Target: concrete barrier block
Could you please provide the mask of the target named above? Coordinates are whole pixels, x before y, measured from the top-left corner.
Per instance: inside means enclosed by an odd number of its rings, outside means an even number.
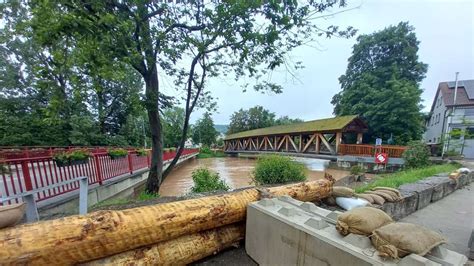
[[[408,256],[401,260],[386,260],[378,256],[378,252],[373,248],[368,237],[354,234],[343,236],[336,230],[334,225],[329,217],[336,219],[339,212],[329,212],[326,216],[322,215],[317,206],[283,198],[264,199],[265,203],[255,202],[248,205],[247,212],[247,220],[245,246],[248,255],[260,265],[398,265],[463,265],[455,263],[462,262],[462,255],[454,256],[441,250],[432,251],[431,258],[412,255]],[[411,193],[408,198],[412,197]]]
[[[433,190],[433,186],[429,184],[425,183],[419,181],[415,183],[403,185],[399,188],[401,189],[410,190],[414,192],[418,195],[418,199],[417,210],[421,209],[425,207],[430,204],[432,197]]]
[[[402,198],[401,200],[394,203],[392,213],[392,218],[396,220],[398,220],[416,211],[417,210],[418,202],[418,196],[416,192],[408,191],[400,189],[401,195],[402,193]]]

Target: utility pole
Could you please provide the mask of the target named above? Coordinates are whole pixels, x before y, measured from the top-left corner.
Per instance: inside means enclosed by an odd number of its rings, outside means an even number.
[[[453,120],[453,116],[455,115],[456,102],[457,96],[458,82],[458,78],[459,72],[455,72],[455,81],[454,94],[452,111],[450,116],[449,117],[449,121],[447,125],[446,132],[447,142],[443,147],[442,153],[442,157],[444,157],[445,151],[446,153],[449,149],[449,147],[451,136],[450,134],[452,129],[451,125]]]

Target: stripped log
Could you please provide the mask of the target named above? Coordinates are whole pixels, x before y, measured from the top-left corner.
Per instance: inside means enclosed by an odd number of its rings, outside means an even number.
[[[246,206],[251,202],[259,200],[259,191],[255,188],[250,188],[241,191],[218,195],[116,211],[100,211],[81,216],[73,216],[0,230],[0,261],[5,264],[39,264],[60,265],[84,262],[104,257],[186,235],[238,222],[244,220],[246,213]],[[332,182],[327,180],[320,180],[310,182],[293,184],[285,186],[269,188],[266,190],[275,195],[289,195],[299,200],[306,201],[320,200],[330,195],[332,188]]]
[[[198,260],[204,258],[231,246],[241,240],[245,238],[245,227],[243,223],[225,226],[205,231],[179,237],[171,240],[165,241],[149,246],[140,248],[90,262],[84,265],[96,265],[184,265]]]

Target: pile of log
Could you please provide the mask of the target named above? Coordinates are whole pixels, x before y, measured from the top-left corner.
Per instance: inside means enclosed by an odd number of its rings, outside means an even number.
[[[0,230],[0,260],[2,264],[68,265],[81,263],[98,264],[182,264],[189,263],[210,255],[244,238],[244,225],[247,204],[260,199],[261,192],[255,187],[236,192],[168,203],[115,211],[100,211],[80,216],[73,216]],[[300,183],[265,189],[268,194],[276,196],[288,195],[302,201],[318,201],[330,195],[333,182],[326,180]]]

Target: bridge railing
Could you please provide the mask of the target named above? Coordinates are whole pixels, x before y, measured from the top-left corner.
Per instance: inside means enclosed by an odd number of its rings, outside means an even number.
[[[368,156],[374,156],[377,148],[373,145],[363,144],[340,144],[338,151],[340,155],[345,155]],[[400,158],[407,147],[402,146],[388,145],[384,145],[380,147],[382,153],[387,153],[389,157],[396,158]]]
[[[88,160],[79,164],[65,165],[59,165],[54,160],[52,156],[47,156],[31,158],[23,158],[0,160],[0,166],[4,168],[0,173],[0,198],[6,198],[18,194],[74,179],[81,176],[88,176],[88,181],[89,185],[101,185],[104,181],[129,174],[149,168],[150,164],[150,153],[142,157],[134,151],[129,151],[127,155],[121,158],[112,159],[107,152],[92,153]],[[35,195],[36,201],[41,201],[73,191],[79,188],[79,182],[73,182],[66,185],[60,186],[50,189],[43,190]],[[165,163],[169,161],[175,157],[177,151],[163,151],[163,158]],[[197,153],[199,149],[185,149],[181,156]],[[7,202],[7,204],[19,202],[18,198]]]

